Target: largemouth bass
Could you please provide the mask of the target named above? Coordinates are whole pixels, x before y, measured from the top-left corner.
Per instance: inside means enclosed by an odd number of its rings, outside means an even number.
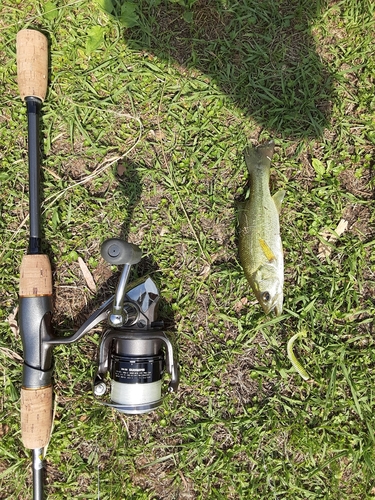
[[[282,243],[280,235],[279,215],[283,198],[285,194],[284,190],[278,192],[272,197],[269,190],[270,167],[274,149],[274,142],[270,141],[255,148],[245,148],[245,159],[249,173],[250,187],[250,194],[240,214],[239,237],[239,253],[242,266],[246,277],[256,297],[266,314],[273,311],[278,315],[282,314],[283,298],[284,267]]]

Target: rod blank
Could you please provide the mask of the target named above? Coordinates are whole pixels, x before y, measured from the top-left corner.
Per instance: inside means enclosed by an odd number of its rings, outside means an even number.
[[[32,465],[33,473],[33,500],[43,500],[44,494],[43,484],[44,476],[43,452],[43,448],[33,449]]]

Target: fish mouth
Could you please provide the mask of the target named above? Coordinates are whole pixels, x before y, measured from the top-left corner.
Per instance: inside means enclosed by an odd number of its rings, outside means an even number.
[[[274,309],[273,309],[276,316],[280,316],[281,315],[283,310],[283,305],[281,301],[280,305],[278,302],[275,306]]]
[[[279,316],[282,314],[283,308],[283,295],[276,297],[274,301],[272,303],[265,305],[267,304],[261,304],[265,313],[266,314],[270,314],[268,313],[274,312],[275,316]]]

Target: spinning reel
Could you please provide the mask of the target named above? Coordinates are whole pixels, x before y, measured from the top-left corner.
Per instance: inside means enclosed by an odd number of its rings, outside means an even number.
[[[142,413],[150,411],[160,405],[162,400],[162,380],[165,369],[171,378],[168,388],[169,393],[176,391],[178,386],[178,370],[171,342],[162,330],[163,324],[157,320],[157,308],[159,300],[159,291],[150,277],[128,290],[126,288],[131,265],[138,263],[141,258],[141,250],[136,246],[117,239],[111,239],[104,242],[101,249],[101,255],[110,264],[124,264],[115,295],[108,307],[112,308],[108,318],[109,328],[104,334],[99,348],[98,368],[94,381],[94,394],[99,398],[107,392],[105,377],[108,372],[111,382],[111,403],[106,403],[124,413]]]
[[[131,266],[136,264],[141,260],[142,254],[138,246],[119,239],[109,239],[102,244],[101,255],[111,265],[124,265],[115,294],[90,316],[77,332],[73,336],[44,338],[42,344],[47,349],[57,344],[70,344],[80,339],[103,320],[108,320],[108,327],[104,333],[99,348],[97,371],[93,381],[93,391],[99,401],[124,413],[131,414],[139,414],[148,412],[160,406],[165,392],[174,392],[178,389],[179,375],[173,345],[163,330],[163,323],[157,320],[158,305],[160,298],[159,291],[151,278],[143,278],[135,284],[128,286],[128,282]],[[166,371],[169,375],[170,379],[167,391],[163,391],[163,378]],[[109,399],[107,394],[111,390]]]

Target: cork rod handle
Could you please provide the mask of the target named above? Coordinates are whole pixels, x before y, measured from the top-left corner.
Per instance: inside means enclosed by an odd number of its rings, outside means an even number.
[[[52,385],[36,389],[31,389],[21,388],[21,428],[22,442],[27,449],[31,449],[44,448],[48,443],[50,439],[52,427],[53,409],[53,396]]]
[[[16,52],[17,50],[17,76],[19,91],[22,99],[25,100],[26,97],[37,97],[43,102],[47,93],[48,75],[48,40],[41,32],[29,29],[25,29],[17,32]]]
[[[36,297],[52,295],[52,272],[50,262],[48,256],[43,254],[38,254],[34,255],[25,255],[22,260],[20,270],[19,293],[20,297]]]

